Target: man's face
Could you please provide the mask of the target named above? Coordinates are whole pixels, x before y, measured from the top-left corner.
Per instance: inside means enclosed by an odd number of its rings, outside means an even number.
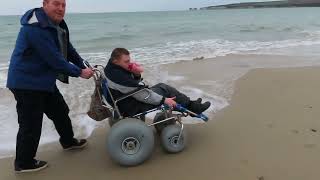
[[[65,0],[44,0],[43,2],[43,6],[44,10],[49,17],[54,23],[59,24],[63,19],[65,14],[66,2]]]
[[[113,63],[127,70],[129,69],[130,59],[131,61],[130,55],[123,55],[125,54],[121,55],[119,59],[114,60]]]

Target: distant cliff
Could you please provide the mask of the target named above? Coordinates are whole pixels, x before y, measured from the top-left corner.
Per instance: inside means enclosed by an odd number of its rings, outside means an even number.
[[[220,9],[229,9],[248,8],[272,8],[291,7],[320,7],[320,0],[286,0],[284,1],[278,1],[258,2],[252,2],[242,3],[228,4],[224,5],[212,6],[200,8],[201,10]]]

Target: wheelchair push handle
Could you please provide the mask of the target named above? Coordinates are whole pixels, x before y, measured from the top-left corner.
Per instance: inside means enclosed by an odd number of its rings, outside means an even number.
[[[83,61],[83,62],[86,67],[88,68],[92,68],[92,67],[88,61],[86,60]]]
[[[83,63],[86,68],[90,68],[97,74],[102,74],[101,71],[102,73],[101,69],[99,69],[100,66],[103,70],[104,68],[104,66],[102,65],[96,65],[92,66],[87,60],[84,60]]]

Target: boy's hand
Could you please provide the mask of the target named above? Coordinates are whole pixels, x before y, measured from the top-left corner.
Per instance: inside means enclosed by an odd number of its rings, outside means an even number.
[[[130,71],[135,74],[140,75],[144,70],[142,66],[138,64],[133,62],[134,63],[130,63],[128,67],[129,71]]]
[[[165,98],[165,99],[164,103],[166,104],[171,108],[177,107],[176,106],[177,104],[175,100],[176,98],[177,97],[174,97],[170,98]]]

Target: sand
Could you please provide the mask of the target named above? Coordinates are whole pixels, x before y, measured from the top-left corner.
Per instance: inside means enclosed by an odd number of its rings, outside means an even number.
[[[209,114],[212,120],[206,124],[187,125],[187,131],[189,140],[187,148],[182,153],[173,155],[164,153],[158,143],[151,158],[140,166],[129,168],[118,166],[109,159],[105,146],[108,127],[96,129],[94,133],[89,139],[89,146],[81,151],[68,152],[62,151],[58,143],[54,143],[47,146],[45,151],[38,153],[38,158],[50,162],[50,167],[38,173],[24,174],[14,174],[12,166],[13,158],[9,158],[0,160],[0,180],[28,179],[32,180],[43,179],[51,180],[64,179],[88,179],[101,180],[110,179],[114,180],[119,179],[155,180],[172,179],[195,180],[193,179],[211,180],[320,180],[320,173],[318,166],[320,162],[319,150],[320,146],[320,98],[319,67],[302,67],[304,68],[253,69],[237,81],[230,105],[215,115]],[[215,62],[206,61],[192,64],[192,68],[201,69],[202,75],[211,73],[209,66]],[[191,63],[180,63],[177,67],[189,69]],[[196,80],[201,75],[193,75]],[[202,84],[201,88],[210,88]],[[210,76],[204,78],[210,80]]]

